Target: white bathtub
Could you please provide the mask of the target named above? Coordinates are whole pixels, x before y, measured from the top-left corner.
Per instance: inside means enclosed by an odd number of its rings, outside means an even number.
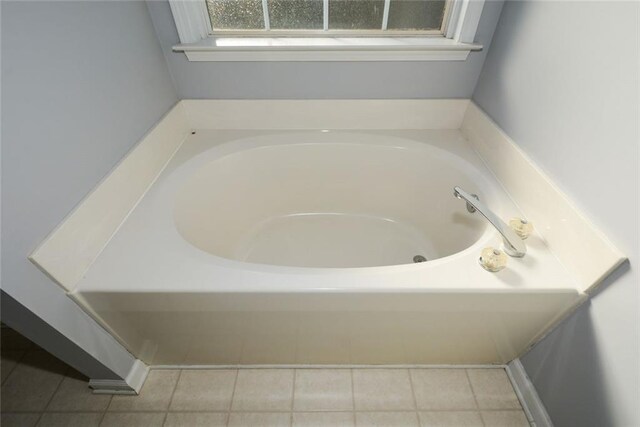
[[[501,245],[497,232],[452,195],[455,184],[475,194],[505,220],[519,212],[458,131],[199,131],[186,141],[71,295],[106,326],[130,351],[147,363],[159,365],[314,364],[469,364],[504,363],[519,355],[559,316],[580,299],[572,279],[536,235],[527,240],[529,251],[524,259],[511,258],[507,269],[496,274],[486,272],[476,263],[482,247]],[[429,261],[414,264],[416,254]]]

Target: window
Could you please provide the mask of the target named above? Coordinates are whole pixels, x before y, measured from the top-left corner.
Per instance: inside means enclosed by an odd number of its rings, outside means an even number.
[[[444,31],[445,15],[449,9],[451,0],[285,0],[205,0],[213,34],[230,34],[237,33],[257,35],[293,35],[310,36],[322,33],[331,34],[341,33],[355,36],[367,34],[381,36],[388,34],[403,34],[442,35]]]
[[[480,50],[481,46],[473,43],[484,0],[169,0],[180,38],[181,44],[174,47],[174,51],[184,52],[190,61],[310,61],[465,60],[471,50]]]

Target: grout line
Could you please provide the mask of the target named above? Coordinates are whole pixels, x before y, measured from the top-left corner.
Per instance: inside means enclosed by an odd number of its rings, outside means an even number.
[[[293,416],[294,412],[293,411],[294,407],[295,389],[298,369],[293,369],[293,380],[291,398],[290,410],[289,421],[289,426],[293,426]]]
[[[470,388],[472,392],[472,395],[478,412],[479,412],[482,423],[482,424],[486,426],[484,419],[482,415],[482,410],[481,410],[476,396],[476,392],[474,388],[469,374],[468,369],[465,369],[465,374]]]
[[[102,424],[107,413],[107,410],[111,404],[111,401],[113,397],[113,395],[111,395],[111,399],[110,397],[108,404],[106,406],[105,410],[103,411],[99,421],[98,426],[102,425]]]
[[[413,402],[414,402],[414,407],[417,412],[419,409],[417,403],[417,399],[415,394],[415,390],[413,381],[411,369],[407,369],[411,390]],[[419,419],[419,415],[418,413],[418,417]]]
[[[172,403],[179,383],[182,377],[183,370],[180,370],[178,376],[178,377],[175,383],[167,406],[166,411],[169,411]]]
[[[297,375],[298,369],[294,369],[293,372],[293,381],[291,397],[291,406],[290,404],[291,412],[295,411],[294,410],[295,393],[296,387]],[[291,422],[293,423],[293,419]]]
[[[22,353],[18,358],[14,367],[9,370],[9,372],[4,380],[1,384],[4,384],[9,378],[14,371],[19,365],[22,360],[25,356],[28,350],[6,350],[9,351],[14,351],[19,352],[21,351]]]
[[[62,375],[61,379],[57,385],[55,390],[50,397],[45,405],[43,410],[41,411],[37,421],[36,420],[36,425],[40,422],[45,412],[51,403],[55,395],[57,394],[59,390],[61,385],[67,376],[66,374],[72,369],[70,366],[66,365],[66,369]]]
[[[354,369],[350,369],[351,387],[351,391],[352,391],[351,395],[352,399],[352,408],[354,427],[356,424],[356,412],[355,395],[354,378],[353,373]]]
[[[234,380],[233,388],[229,406],[227,409],[227,417],[225,425],[228,425],[230,420],[230,416],[232,411],[233,403],[235,396],[237,385],[239,373],[239,370],[235,369],[236,374]]]

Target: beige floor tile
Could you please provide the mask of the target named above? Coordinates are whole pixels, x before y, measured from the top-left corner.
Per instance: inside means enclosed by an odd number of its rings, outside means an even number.
[[[474,394],[480,409],[521,409],[519,401],[504,369],[467,369]]]
[[[222,427],[226,426],[227,420],[227,413],[215,413],[193,412],[184,412],[182,413],[168,413],[163,427]]]
[[[354,414],[351,412],[297,412],[293,414],[293,427],[327,427],[331,426],[336,427],[350,427],[354,426]]]
[[[113,396],[108,411],[165,411],[169,406],[170,400],[179,375],[179,370],[151,370],[139,395],[137,396]]]
[[[406,369],[353,369],[353,381],[355,404],[355,409],[360,410],[376,411],[379,410],[411,410],[415,409],[408,370]]]
[[[39,419],[41,415],[40,413],[18,413],[2,412],[0,415],[0,425],[3,427],[31,427],[35,426]]]
[[[175,390],[169,410],[190,411],[226,411],[230,408],[237,372],[237,370],[183,370]]]
[[[104,417],[100,427],[162,427],[165,417],[165,412],[113,412],[111,413],[107,412]]]
[[[231,413],[229,417],[228,427],[285,427],[291,425],[291,413]]]
[[[98,427],[103,417],[103,413],[88,413],[75,412],[71,413],[44,413],[37,425],[37,427]]]
[[[268,411],[291,410],[292,403],[294,370],[290,369],[239,369],[232,405],[232,410],[237,411]]]
[[[348,369],[298,369],[296,372],[294,398],[294,411],[322,411],[353,410],[353,400],[351,371]]]
[[[419,415],[421,427],[483,427],[484,425],[479,412],[473,411],[436,411],[432,412],[420,412]]]
[[[358,412],[356,415],[356,427],[418,427],[419,425],[418,415],[414,412]]]
[[[1,384],[5,381],[9,375],[17,365],[20,359],[21,359],[25,352],[21,350],[9,350],[5,351],[3,348],[1,355],[0,369],[1,379]]]
[[[88,412],[103,411],[107,408],[111,399],[110,395],[93,394],[86,379],[75,376],[67,376],[63,380],[48,406],[46,410],[53,411],[84,411]]]
[[[523,411],[482,411],[482,417],[487,427],[529,427],[530,425]]]
[[[63,378],[63,374],[67,369],[65,365],[57,359],[44,351],[33,351],[27,353],[2,385],[1,393],[2,397],[2,411],[10,412],[15,411],[43,411],[58,387]]]
[[[476,409],[476,405],[472,390],[466,373],[464,369],[411,369],[410,373],[418,409],[433,410],[445,410]]]

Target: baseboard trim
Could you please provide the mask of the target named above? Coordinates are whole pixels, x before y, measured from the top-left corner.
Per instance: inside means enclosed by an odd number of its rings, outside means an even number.
[[[138,395],[147,377],[150,368],[140,360],[136,360],[126,378],[122,380],[109,380],[91,379],[89,382],[89,386],[93,391],[94,394],[105,394],[128,395]]]
[[[553,424],[547,412],[545,407],[536,390],[519,359],[515,359],[506,366],[506,372],[521,403],[525,413],[532,427],[553,427]]]

